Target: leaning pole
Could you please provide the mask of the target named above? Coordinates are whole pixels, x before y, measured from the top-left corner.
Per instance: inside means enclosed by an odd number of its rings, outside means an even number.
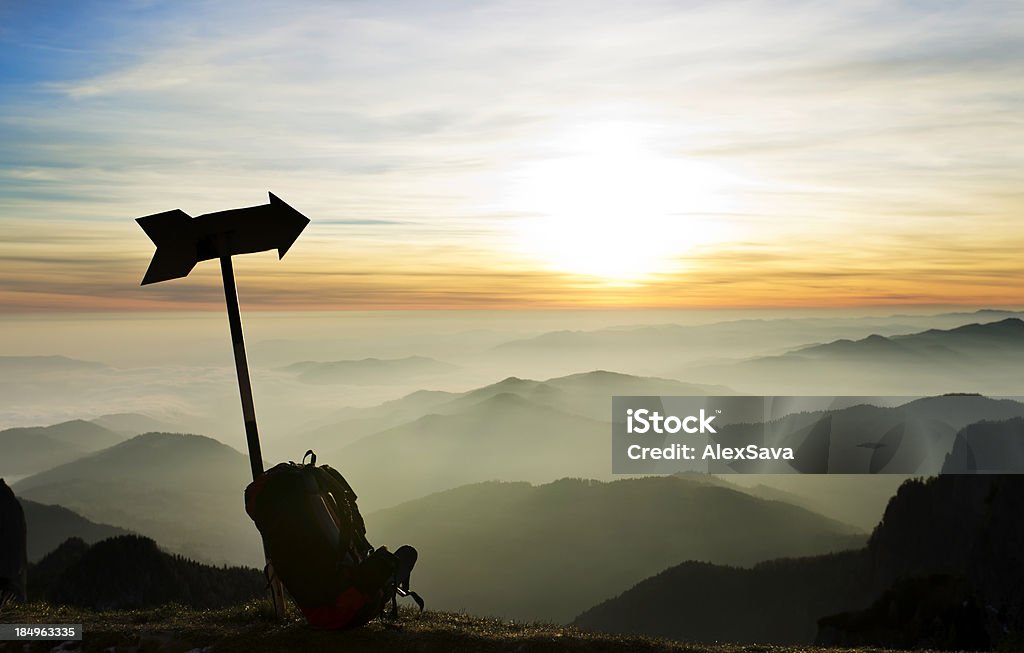
[[[277,249],[281,259],[309,222],[307,218],[270,192],[269,204],[205,214],[194,218],[178,209],[141,217],[136,220],[157,247],[141,285],[186,277],[199,261],[215,259],[220,261],[227,311],[252,476],[254,480],[264,471],[232,263],[233,255]],[[278,618],[284,617],[285,603],[282,584],[276,575],[264,541],[264,550],[275,612]]]

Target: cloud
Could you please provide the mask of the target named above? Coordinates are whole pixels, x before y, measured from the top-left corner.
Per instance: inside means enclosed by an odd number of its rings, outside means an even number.
[[[0,253],[0,281],[24,295],[100,297],[138,307],[160,300],[211,305],[215,292],[199,283],[143,295],[119,290],[141,273],[152,249],[131,218],[176,206],[194,214],[263,202],[270,188],[315,219],[281,271],[319,271],[324,305],[511,303],[676,301],[680,295],[669,287],[609,291],[601,282],[555,275],[523,260],[508,243],[527,210],[506,198],[519,173],[566,155],[565,134],[580,124],[613,120],[647,125],[657,155],[718,165],[730,175],[729,191],[743,208],[716,215],[737,233],[772,246],[773,257],[802,263],[837,243],[886,257],[900,230],[947,239],[980,224],[990,236],[971,240],[978,270],[990,265],[991,245],[1021,240],[1019,170],[1024,168],[1024,129],[1017,118],[1024,103],[1024,17],[1014,3],[905,3],[711,2],[561,3],[483,2],[142,3],[122,12],[105,3],[92,4],[67,23],[46,28],[49,17],[13,15],[0,39],[0,52],[31,63],[9,73],[0,102],[0,227],[14,236]],[[269,260],[254,263],[260,302],[316,306],[316,293],[275,297],[283,287]],[[684,258],[674,279],[694,283],[698,268],[709,285],[729,276],[709,259],[699,266]],[[863,275],[852,256],[839,256],[817,264]],[[343,289],[334,282],[382,272],[398,273]],[[794,282],[764,260],[764,272],[780,274],[777,285]]]

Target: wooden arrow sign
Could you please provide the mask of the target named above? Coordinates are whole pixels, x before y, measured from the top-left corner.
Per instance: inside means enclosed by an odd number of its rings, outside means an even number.
[[[310,221],[306,217],[270,192],[268,204],[206,214],[193,218],[180,209],[140,217],[137,221],[156,246],[157,250],[142,281],[144,285],[187,276],[198,262],[226,256],[277,249],[281,259]]]
[[[219,258],[221,267],[252,475],[255,480],[264,470],[245,350],[231,256],[277,249],[281,259],[310,221],[271,192],[270,202],[265,205],[229,210],[201,215],[195,218],[178,209],[141,217],[137,221],[156,246],[157,250],[143,279],[142,285],[186,277],[199,261]],[[284,616],[284,591],[267,556],[267,566],[276,614],[279,618]]]

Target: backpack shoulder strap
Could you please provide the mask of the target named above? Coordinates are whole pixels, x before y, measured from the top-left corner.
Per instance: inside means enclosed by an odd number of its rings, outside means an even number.
[[[340,511],[343,511],[352,523],[352,533],[359,551],[364,554],[373,548],[366,539],[366,530],[364,521],[358,509],[356,502],[357,496],[351,487],[340,473],[328,465],[323,465],[318,467],[313,467],[317,481],[323,491],[331,493]]]
[[[339,490],[344,498],[354,504],[358,497],[349,484],[337,470],[328,465],[320,465],[317,469],[327,476],[328,482],[332,484],[332,493],[335,488]]]

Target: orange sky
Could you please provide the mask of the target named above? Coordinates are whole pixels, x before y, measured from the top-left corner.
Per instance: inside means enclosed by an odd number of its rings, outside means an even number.
[[[470,12],[448,4],[321,4],[251,11],[251,3],[200,4],[183,14],[172,7],[115,13],[101,5],[71,21],[15,8],[0,33],[0,53],[17,64],[0,74],[0,230],[0,311],[222,310],[217,264],[201,263],[188,279],[139,288],[153,246],[132,218],[178,207],[193,215],[265,202],[271,189],[313,221],[283,261],[270,252],[236,261],[240,298],[247,308],[274,310],[437,308],[874,306],[892,304],[1021,305],[1024,240],[1022,18],[1009,3],[975,6],[817,6],[785,2],[682,6],[647,1],[599,9],[574,2],[547,4],[483,2]]]

